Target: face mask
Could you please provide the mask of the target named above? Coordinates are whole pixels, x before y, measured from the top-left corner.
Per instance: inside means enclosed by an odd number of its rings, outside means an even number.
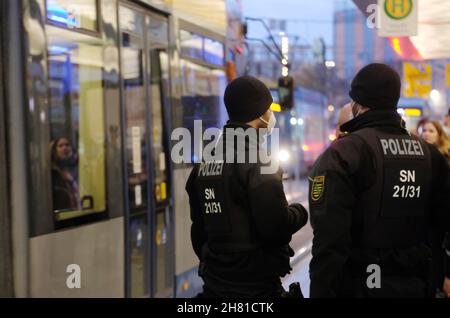
[[[264,122],[267,126],[268,133],[269,135],[273,132],[272,131],[276,124],[276,120],[275,116],[273,112],[271,112],[271,115],[268,122],[261,117],[259,119]]]

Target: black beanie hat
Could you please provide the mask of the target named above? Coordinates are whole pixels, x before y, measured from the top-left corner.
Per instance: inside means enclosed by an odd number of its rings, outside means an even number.
[[[356,102],[361,105],[373,109],[382,109],[387,110],[392,109],[396,109],[398,101],[400,97],[401,85],[401,81],[397,72],[386,64],[374,63],[362,68],[356,75],[351,84],[351,89],[349,93],[350,97]]]
[[[224,101],[230,120],[245,123],[253,120],[263,115],[269,108],[273,102],[273,99],[269,90],[262,81],[250,76],[244,76],[235,79],[229,83],[225,91],[224,97]]]

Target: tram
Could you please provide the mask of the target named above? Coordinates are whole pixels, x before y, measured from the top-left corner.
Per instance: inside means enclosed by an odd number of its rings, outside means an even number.
[[[17,297],[190,297],[199,292],[201,282],[197,274],[197,260],[190,243],[190,210],[184,186],[192,166],[186,163],[174,164],[170,157],[171,131],[179,126],[193,130],[193,120],[203,120],[203,129],[222,126],[227,118],[221,99],[230,74],[239,74],[239,58],[233,49],[239,47],[239,33],[229,20],[239,23],[239,1],[159,0],[134,1],[110,0],[9,0],[0,2],[0,226],[0,286],[2,296]]]

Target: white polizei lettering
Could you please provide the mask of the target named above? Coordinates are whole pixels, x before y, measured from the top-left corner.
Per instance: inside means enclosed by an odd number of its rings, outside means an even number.
[[[392,155],[397,155],[397,150],[395,141],[393,139],[389,139],[388,144],[389,142],[389,150],[391,151]]]
[[[206,177],[213,176],[218,176],[222,174],[223,166],[223,162],[206,162],[208,163],[203,163],[201,164],[198,172],[198,176],[202,176]]]
[[[395,139],[395,140],[397,147],[399,155],[404,155],[406,154],[404,150],[402,150],[400,143],[401,142],[397,139]]]
[[[415,150],[414,152],[413,147],[412,140],[407,139],[403,141],[408,145],[407,147],[407,151],[409,155],[415,155]]]
[[[412,141],[413,146],[414,150],[414,153],[417,155],[421,155],[420,149],[419,146],[421,144],[416,141]]]
[[[417,142],[419,146],[420,152],[420,153],[423,157],[424,153],[420,142],[418,140]]]
[[[424,155],[422,147],[419,141],[407,139],[395,139],[391,138],[389,139],[380,139],[380,141],[384,155],[401,155],[399,156],[409,155],[413,156],[415,155],[419,156]]]
[[[384,155],[387,155],[387,151],[388,147],[389,149],[388,142],[386,139],[380,139],[380,140],[383,150]]]

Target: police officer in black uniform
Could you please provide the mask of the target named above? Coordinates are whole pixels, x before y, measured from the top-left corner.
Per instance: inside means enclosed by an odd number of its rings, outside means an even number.
[[[275,173],[264,173],[263,167],[267,167],[258,156],[258,160],[250,162],[251,152],[262,150],[262,139],[258,132],[272,130],[275,123],[275,117],[269,108],[273,101],[270,93],[266,86],[256,78],[245,76],[233,80],[226,88],[224,99],[229,118],[213,154],[222,159],[206,161],[195,165],[187,182],[186,189],[189,196],[192,223],[191,234],[193,248],[200,261],[199,274],[204,280],[203,293],[199,296],[208,297],[279,297],[284,293],[280,278],[290,272],[290,257],[294,255],[293,250],[288,246],[292,235],[300,229],[307,221],[307,213],[301,204],[287,205],[282,183],[282,173],[277,168]],[[246,161],[238,163],[237,156],[245,154]],[[231,157],[237,159],[230,162]]]
[[[360,70],[352,82],[350,93],[353,119],[341,126],[345,136],[334,143],[319,157],[312,170],[310,177],[310,206],[311,222],[314,232],[310,273],[310,297],[420,297],[433,296],[436,287],[433,283],[430,235],[438,223],[448,222],[449,206],[449,169],[445,160],[435,147],[409,134],[405,129],[396,109],[400,94],[401,84],[399,76],[393,69],[384,64],[370,64]]]

